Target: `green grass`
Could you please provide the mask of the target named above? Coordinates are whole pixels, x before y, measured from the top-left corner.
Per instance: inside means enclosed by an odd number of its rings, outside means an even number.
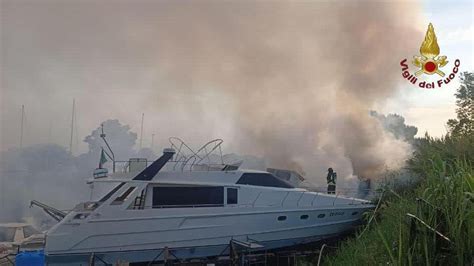
[[[392,186],[398,182],[392,182],[383,188],[384,192],[380,207],[369,226],[364,232],[360,231],[355,237],[342,242],[336,251],[326,253],[322,260],[321,265],[474,265],[474,172],[471,154],[474,149],[471,141],[466,146],[466,139],[461,145],[454,140],[425,138],[419,144],[417,151],[410,163],[410,174],[419,181],[415,184],[410,182],[406,187]],[[316,264],[317,258],[311,263]]]

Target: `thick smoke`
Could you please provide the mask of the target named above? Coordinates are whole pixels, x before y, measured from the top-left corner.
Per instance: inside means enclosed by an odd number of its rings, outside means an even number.
[[[386,115],[380,114],[375,111],[371,111],[371,115],[377,118],[383,126],[385,130],[393,134],[396,139],[399,139],[409,143],[413,143],[415,141],[415,137],[418,131],[417,127],[405,124],[405,118],[400,115],[396,114],[390,114]]]
[[[157,44],[160,54],[159,70],[167,78],[175,82],[175,88],[191,95],[212,91],[232,100],[231,106],[235,108],[234,125],[236,140],[243,152],[257,154],[268,159],[271,165],[309,171],[314,175],[325,168],[310,169],[316,164],[326,161],[336,167],[345,167],[337,162],[343,158],[349,158],[355,174],[374,178],[383,171],[400,167],[409,153],[409,145],[385,132],[383,126],[368,113],[374,102],[381,101],[394,93],[395,79],[399,77],[398,66],[390,61],[409,52],[412,47],[409,42],[416,33],[407,19],[412,11],[412,5],[374,2],[356,3],[274,3],[211,3],[183,7],[170,6],[158,16],[162,25],[153,31],[158,38]],[[352,174],[349,169],[345,174]]]
[[[63,147],[55,144],[38,144],[21,149],[12,149],[1,153],[0,170],[0,222],[8,222],[17,221],[37,213],[39,209],[28,209],[29,202],[34,199],[64,210],[72,209],[77,202],[90,200],[91,196],[98,197],[103,187],[97,187],[92,191],[86,183],[87,179],[92,178],[92,170],[98,166],[101,148],[106,146],[99,136],[101,130],[100,126],[83,140],[89,145],[89,151],[78,156],[74,156]],[[157,157],[153,154],[143,150],[137,152],[134,148],[137,138],[136,133],[130,132],[130,126],[121,124],[118,120],[108,120],[103,123],[105,131],[116,156],[116,160],[126,160],[131,157],[149,155],[152,159]],[[104,165],[111,168],[111,162]],[[43,214],[35,217],[45,217]]]
[[[153,123],[161,137],[156,139],[156,146],[163,147],[167,136],[177,135],[196,144],[213,137],[225,138],[227,151],[257,156],[266,160],[267,166],[279,168],[287,167],[306,172],[306,178],[322,181],[328,166],[335,168],[340,177],[359,175],[375,178],[383,171],[400,167],[409,153],[409,145],[385,131],[378,119],[369,114],[371,109],[396,93],[396,81],[400,79],[398,61],[417,50],[423,35],[412,26],[418,23],[418,9],[414,3],[397,3],[385,1],[350,2],[287,1],[209,1],[187,2],[178,1],[136,2],[119,1],[33,2],[2,1],[2,66],[5,70],[2,80],[2,147],[17,141],[18,126],[6,128],[7,124],[18,125],[18,106],[26,102],[29,118],[29,143],[45,141],[49,125],[53,125],[53,137],[64,145],[68,138],[69,113],[64,116],[60,113],[70,109],[71,98],[75,97],[79,107],[79,126],[90,129],[106,117],[117,117],[133,125],[136,132],[140,114],[146,112],[149,125]]]
[[[0,222],[11,222],[18,221],[28,215],[28,211],[29,201],[34,199],[43,201],[50,204],[54,204],[58,208],[71,208],[72,200],[82,199],[87,198],[88,193],[80,193],[85,192],[83,188],[88,189],[85,185],[85,175],[80,175],[81,170],[77,167],[75,159],[65,148],[54,144],[40,144],[20,149],[14,149],[7,151],[1,152],[0,173]]]

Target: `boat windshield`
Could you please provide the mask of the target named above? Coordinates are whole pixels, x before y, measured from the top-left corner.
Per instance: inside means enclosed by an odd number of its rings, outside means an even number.
[[[270,187],[289,188],[294,188],[292,185],[268,173],[244,173],[237,182],[237,184],[251,185],[258,186]]]

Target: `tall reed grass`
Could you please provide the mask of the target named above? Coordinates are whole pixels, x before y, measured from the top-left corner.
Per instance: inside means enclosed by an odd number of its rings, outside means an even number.
[[[381,188],[385,190],[381,207],[376,214],[369,228],[355,237],[342,243],[336,251],[323,257],[323,265],[474,265],[474,179],[473,158],[474,146],[472,140],[463,139],[462,144],[452,139],[434,139],[427,137],[419,142],[419,146],[410,163],[410,174],[419,181],[416,186],[413,182],[403,189],[399,187],[395,191],[391,185]]]

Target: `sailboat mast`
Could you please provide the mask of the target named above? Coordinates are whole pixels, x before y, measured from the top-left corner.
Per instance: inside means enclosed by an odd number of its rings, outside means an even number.
[[[152,134],[151,151],[152,150],[153,152],[154,148],[154,140],[155,134]]]
[[[20,138],[20,149],[22,149],[23,145],[23,139],[24,123],[24,117],[25,113],[24,109],[24,105],[22,105],[21,117],[21,121]]]
[[[75,98],[73,98],[72,112],[71,123],[70,135],[69,150],[72,155],[72,147],[73,141],[74,127],[75,111]]]
[[[142,148],[143,132],[144,118],[144,113],[142,113],[141,128],[140,139],[140,143],[139,147],[141,151]]]

